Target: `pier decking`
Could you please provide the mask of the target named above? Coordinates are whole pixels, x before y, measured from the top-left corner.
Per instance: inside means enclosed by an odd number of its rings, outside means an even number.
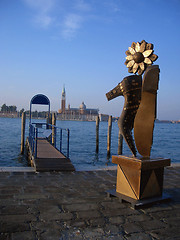
[[[65,156],[60,152],[45,139],[41,138],[38,138],[37,141],[37,157],[35,158],[33,157],[30,145],[28,140],[27,138],[26,145],[29,153],[29,157],[31,160],[31,164],[34,168],[35,166],[36,171],[75,171],[75,169],[69,158],[68,158]]]

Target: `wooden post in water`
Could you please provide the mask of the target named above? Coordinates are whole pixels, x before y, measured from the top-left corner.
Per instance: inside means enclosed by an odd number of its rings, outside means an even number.
[[[56,130],[54,126],[56,126],[56,117],[55,113],[52,113],[52,126],[53,124],[52,129],[52,144],[55,145],[56,141],[56,131],[55,133]]]
[[[110,157],[110,153],[111,143],[111,136],[112,122],[112,116],[109,116],[108,123],[108,128],[107,143],[107,156]]]
[[[26,113],[24,112],[22,112],[21,128],[21,154],[25,153],[24,152],[24,148],[25,136],[25,127],[26,117]]]
[[[100,152],[99,151],[99,116],[97,116],[96,119],[96,153]]]
[[[48,113],[46,119],[46,124],[52,124],[52,117],[51,113]],[[47,129],[51,128],[51,127],[47,125]]]
[[[120,131],[119,130],[118,139],[118,155],[122,155],[123,143],[123,137]]]

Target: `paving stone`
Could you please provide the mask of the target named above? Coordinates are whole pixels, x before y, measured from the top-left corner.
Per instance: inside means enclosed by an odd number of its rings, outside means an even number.
[[[104,218],[96,218],[92,219],[88,221],[88,225],[92,226],[93,227],[103,227],[105,225],[106,221]]]
[[[77,212],[77,217],[81,219],[81,218],[84,219],[98,218],[101,217],[100,213],[98,211],[92,210],[94,211],[85,211]]]
[[[153,205],[152,207],[144,209],[145,210],[141,210],[145,213],[160,212],[163,211],[172,210],[172,206],[171,205],[163,204],[156,204],[158,205]]]
[[[111,224],[107,224],[104,228],[105,233],[108,235],[117,235],[121,233],[122,232],[122,228]]]
[[[76,220],[70,222],[69,225],[73,227],[78,227],[76,228],[81,227],[82,227],[82,228],[86,226],[87,225],[85,221],[80,221],[79,219],[79,222],[76,218]],[[98,226],[98,224],[94,225],[97,226]]]
[[[94,238],[92,239],[96,238],[95,239],[100,236],[104,234],[104,230],[101,228],[89,228],[84,230],[84,235],[85,239],[91,239]]]
[[[123,224],[122,226],[124,230],[125,233],[127,234],[138,233],[143,231],[142,227],[140,226],[138,225],[140,224],[132,223],[125,223],[127,224]]]
[[[151,216],[143,214],[138,214],[140,215],[134,215],[128,216],[126,217],[126,221],[133,222],[137,222],[148,221],[152,219]]]
[[[42,232],[48,229],[53,229],[62,230],[64,229],[63,225],[58,222],[59,221],[53,220],[55,221],[35,221],[37,222],[32,221],[30,224],[30,226],[33,232],[34,231]]]
[[[158,210],[158,212],[154,212],[150,214],[152,217],[160,219],[164,219],[168,218],[177,217],[179,216],[180,218],[180,208],[178,209],[173,209],[169,210],[169,209],[165,211],[164,210],[159,212]]]
[[[15,195],[17,196],[14,198],[18,199],[23,199],[21,200],[28,199],[46,199],[47,197],[47,195],[38,193],[29,193],[27,194],[23,194]]]
[[[28,207],[24,205],[10,205],[6,206],[2,206],[2,208],[0,205],[0,214],[3,215],[14,215],[23,214],[27,214],[28,212]]]
[[[26,231],[24,232],[20,232],[12,233],[11,238],[13,240],[22,240],[20,239],[25,240],[35,240],[37,239],[36,236],[35,232],[30,231]]]
[[[143,233],[135,233],[131,234],[125,235],[126,239],[129,240],[152,240],[152,238],[149,234]]]
[[[41,233],[38,232],[38,240],[59,240],[61,238],[62,234],[57,230],[51,229],[52,230],[45,231]]]
[[[16,222],[1,222],[0,225],[0,233],[10,233],[17,232],[26,231],[30,231],[30,225],[28,223]]]
[[[58,239],[60,240],[64,240],[71,239],[75,240],[86,239],[82,236],[84,235],[83,232],[82,232],[78,229],[72,229],[74,230],[69,229],[68,231],[65,231],[61,233],[62,236]]]
[[[25,186],[23,189],[23,193],[25,194],[30,193],[34,194],[32,193],[37,193],[37,194],[42,192],[42,190],[41,186]]]
[[[126,208],[126,205],[119,202],[119,200],[117,201],[103,202],[100,204],[106,209],[115,209],[122,208]]]
[[[139,239],[148,240],[162,239],[165,240],[180,239],[179,228],[179,213],[180,209],[179,184],[180,168],[170,168],[165,170],[165,177],[164,188],[173,198],[171,202],[164,204],[157,204],[142,210],[134,210],[130,208],[130,204],[124,203],[120,203],[118,198],[107,198],[106,190],[110,189],[114,189],[116,181],[116,171],[104,171],[82,172],[67,173],[61,172],[57,173],[42,173],[0,174],[0,190],[2,194],[0,196],[0,239],[30,239],[34,240],[45,239],[61,240],[74,239],[87,239],[100,240],[104,239],[133,240]],[[27,238],[23,237],[27,232]]]
[[[101,213],[105,216],[109,217],[116,216],[125,216],[139,214],[139,212],[135,210],[128,208],[125,208],[121,209],[106,209],[101,211]]]
[[[63,213],[65,212],[60,213],[56,213],[56,214],[52,212],[43,212],[45,213],[41,213],[39,217],[40,220],[43,221],[59,220],[63,220],[61,221],[67,220],[71,220],[73,218],[73,214],[71,213]]]
[[[124,223],[125,222],[125,218],[122,216],[114,216],[116,217],[111,217],[109,218],[109,222],[112,224],[118,225]]]
[[[11,238],[9,233],[0,233],[0,239],[3,240],[10,240]]]
[[[145,231],[157,229],[166,228],[168,225],[165,223],[159,220],[153,220],[149,221],[139,222],[139,224]]]
[[[83,203],[79,204],[75,204],[65,205],[62,206],[65,211],[71,211],[69,212],[76,211],[89,211],[98,209],[98,204],[94,203]]]
[[[180,239],[180,229],[175,227],[171,227],[173,228],[169,228],[157,229],[150,232],[148,233],[151,235],[156,239],[158,239],[167,240],[169,237],[169,240]]]
[[[1,215],[0,218],[0,222],[7,223],[14,223],[12,222],[20,223],[34,221],[36,221],[36,216],[32,214],[24,214],[20,215]]]
[[[121,233],[121,235],[117,234],[119,235],[113,235],[105,236],[101,236],[103,237],[99,239],[103,240],[126,240]]]

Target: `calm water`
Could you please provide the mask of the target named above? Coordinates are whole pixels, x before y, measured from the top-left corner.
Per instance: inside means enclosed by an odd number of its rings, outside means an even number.
[[[94,122],[63,121],[57,121],[57,126],[70,129],[70,158],[75,167],[80,168],[89,168],[93,166],[100,167],[104,167],[107,165],[113,165],[111,162],[111,158],[108,160],[106,156],[107,138],[107,134],[108,122],[100,122],[99,135],[99,154],[95,154],[96,142],[96,123]],[[27,166],[27,162],[25,157],[20,155],[21,122],[22,119],[0,118],[0,166]],[[154,131],[154,142],[152,148],[152,156],[171,158],[173,163],[180,163],[180,124],[176,124],[156,123]],[[112,129],[112,133],[111,154],[116,156],[118,145],[118,128],[117,123],[113,123]],[[123,145],[123,155],[132,155],[125,143]],[[27,118],[26,125],[26,137],[28,134],[28,124],[29,120]]]

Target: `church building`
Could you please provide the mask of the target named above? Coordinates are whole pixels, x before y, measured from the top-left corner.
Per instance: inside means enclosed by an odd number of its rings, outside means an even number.
[[[94,121],[96,120],[96,116],[98,116],[99,109],[86,108],[86,106],[84,102],[83,101],[79,107],[80,108],[71,108],[70,105],[70,103],[66,109],[66,95],[65,88],[64,86],[62,91],[61,98],[61,107],[58,112],[57,119],[62,120],[71,120],[88,121]]]

